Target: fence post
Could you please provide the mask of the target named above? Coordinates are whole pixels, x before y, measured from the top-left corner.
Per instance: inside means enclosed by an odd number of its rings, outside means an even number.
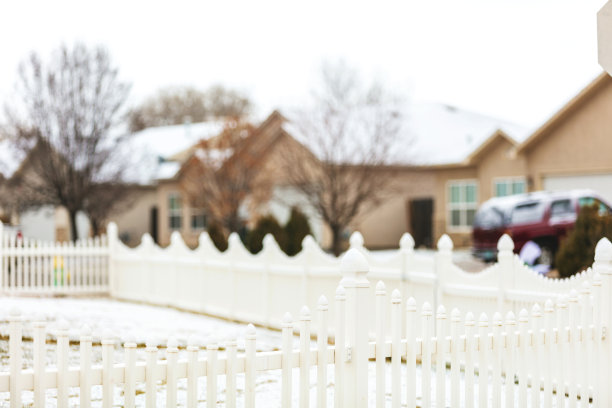
[[[107,231],[107,255],[108,290],[112,297],[117,289],[115,285],[116,285],[116,275],[115,277],[116,269],[115,260],[117,248],[119,240],[118,235],[118,228],[116,223],[112,222],[108,224]]]
[[[443,234],[437,242],[437,248],[438,250],[435,256],[435,263],[434,267],[435,275],[435,280],[433,288],[433,309],[437,310],[438,305],[443,303],[443,292],[442,288],[444,284],[444,276],[449,273],[452,265],[452,257],[453,243],[451,239],[447,234]]]
[[[344,404],[348,407],[367,407],[368,403],[368,346],[369,340],[368,321],[369,304],[368,299],[370,285],[366,275],[369,270],[368,262],[358,249],[352,248],[343,256],[341,264],[342,279],[341,284],[346,289],[346,352],[343,365],[345,377],[344,381],[345,399]]]
[[[593,265],[593,271],[601,276],[601,303],[602,309],[600,314],[602,331],[602,348],[603,354],[600,358],[600,363],[601,371],[598,376],[600,380],[599,387],[599,392],[601,400],[599,406],[608,406],[612,399],[612,388],[608,384],[612,370],[612,342],[610,338],[612,325],[612,314],[611,310],[612,304],[612,243],[606,238],[602,238],[598,243],[595,250],[595,261]]]
[[[503,234],[499,240],[497,245],[498,253],[499,283],[497,301],[497,311],[501,313],[503,311],[506,300],[506,294],[508,289],[514,288],[514,281],[515,277],[514,270],[514,244],[509,235]],[[513,310],[512,306],[510,309]]]

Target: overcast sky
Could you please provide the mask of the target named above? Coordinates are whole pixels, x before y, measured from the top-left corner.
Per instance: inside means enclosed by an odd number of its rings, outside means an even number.
[[[89,44],[102,43],[108,47],[124,78],[134,83],[130,103],[136,103],[160,87],[171,85],[191,85],[202,87],[219,82],[246,91],[257,104],[261,116],[275,107],[291,107],[307,98],[323,59],[343,58],[368,76],[377,76],[412,99],[438,101],[513,121],[528,126],[537,126],[600,72],[597,62],[596,13],[606,0],[439,0],[373,1],[369,2],[324,0],[296,1],[126,1],[20,1],[3,2],[0,8],[0,102],[10,100],[18,63],[31,49],[47,54],[60,43],[81,40]]]

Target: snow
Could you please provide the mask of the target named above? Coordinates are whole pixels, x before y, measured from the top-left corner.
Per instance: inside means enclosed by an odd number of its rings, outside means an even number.
[[[177,156],[191,148],[198,142],[218,135],[224,127],[224,123],[217,121],[148,128],[131,135],[126,147],[126,157],[130,162],[129,170],[125,175],[126,180],[143,184],[152,184],[158,179],[165,179],[173,177],[180,167],[180,160]]]
[[[398,137],[393,143],[392,155],[387,160],[389,164],[418,165],[435,165],[461,163],[499,129],[519,143],[525,140],[530,134],[530,129],[505,121],[443,104],[424,101],[410,103],[402,108],[400,130]],[[318,146],[312,146],[307,137],[303,133],[299,124],[290,120],[299,120],[300,115],[295,112],[283,111],[282,114],[289,120],[283,125],[283,129],[317,154]],[[373,142],[365,139],[370,135],[353,133],[349,136],[354,139],[361,139],[361,144],[369,148]]]

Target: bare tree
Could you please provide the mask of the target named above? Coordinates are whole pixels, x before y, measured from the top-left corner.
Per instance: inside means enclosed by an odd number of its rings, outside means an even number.
[[[252,125],[236,120],[229,120],[222,133],[216,137],[201,142],[188,162],[181,178],[181,187],[186,192],[192,207],[203,208],[212,222],[222,227],[228,232],[238,232],[245,226],[245,220],[241,211],[249,205],[255,205],[263,200],[263,196],[267,197],[270,191],[266,182],[266,176],[264,172],[258,172],[261,157],[260,152],[254,146],[255,129]]]
[[[112,65],[108,51],[102,47],[88,48],[81,43],[71,48],[63,45],[53,53],[49,61],[44,62],[38,54],[34,53],[20,64],[17,85],[17,100],[6,106],[7,118],[6,132],[16,147],[24,151],[26,155],[24,163],[10,181],[19,190],[20,206],[33,206],[48,204],[64,206],[69,214],[72,240],[77,238],[76,217],[77,211],[86,211],[88,202],[96,202],[102,193],[106,194],[100,186],[119,183],[124,166],[121,158],[124,139],[115,128],[120,118],[120,111],[131,87],[118,79],[118,70]],[[109,207],[121,201],[123,194],[116,194]]]
[[[181,124],[187,118],[193,122],[201,122],[212,119],[235,117],[243,117],[251,111],[252,104],[247,96],[237,91],[226,88],[220,85],[214,85],[204,92],[192,87],[172,87],[161,89],[154,95],[146,100],[138,107],[130,111],[129,116],[130,131],[138,131],[148,127]]]
[[[364,86],[357,72],[342,62],[324,64],[321,71],[321,84],[313,93],[313,103],[308,107],[297,112],[289,125],[298,141],[311,151],[313,155],[304,155],[300,149],[289,149],[284,156],[287,161],[285,166],[289,183],[301,193],[332,231],[332,251],[337,255],[343,250],[343,233],[360,213],[376,205],[388,193],[391,179],[388,165],[396,163],[394,152],[399,144],[403,118],[401,99],[394,95],[377,82]]]

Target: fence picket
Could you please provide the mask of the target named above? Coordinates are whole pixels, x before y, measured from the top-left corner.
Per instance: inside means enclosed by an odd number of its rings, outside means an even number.
[[[451,312],[451,407],[460,407],[460,362],[459,358],[461,337],[459,332],[460,328],[461,316],[460,311],[455,307]]]
[[[407,408],[416,408],[416,381],[411,380],[416,378],[416,314],[417,310],[415,298],[411,297],[406,301],[406,337],[407,341],[406,362],[407,367],[406,368]]]
[[[147,341],[145,350],[146,356],[146,364],[145,379],[146,383],[145,390],[145,408],[156,408],[156,390],[157,378],[156,374],[157,368],[157,356],[158,352],[157,343],[152,339]]]
[[[386,310],[386,304],[385,300],[386,296],[386,290],[383,282],[379,281],[376,286],[376,309],[375,313],[376,321],[376,340],[375,353],[376,375],[376,404],[377,408],[385,407],[385,366],[386,362],[385,349],[385,323],[384,319]],[[395,324],[394,316],[393,314],[392,317],[391,325]],[[395,313],[395,307],[392,305],[392,313]]]
[[[581,327],[581,353],[584,357],[581,362],[582,367],[580,387],[580,405],[584,408],[588,407],[589,397],[589,384],[593,384],[593,379],[592,372],[594,368],[592,350],[592,317],[593,313],[592,306],[591,289],[588,282],[584,282],[580,293]]]
[[[396,288],[392,293],[391,319],[392,329],[392,362],[391,385],[392,408],[399,408],[401,404],[401,360],[402,352],[400,348],[401,344],[401,329],[402,325],[401,314],[401,294]],[[385,377],[384,366],[385,359],[383,357],[383,369],[382,376]],[[385,394],[384,386],[383,388],[383,395]],[[384,335],[382,337],[384,340]]]
[[[46,326],[44,322],[40,321],[33,322],[33,360],[34,382],[34,408],[45,408],[45,359],[46,355],[45,350],[45,343],[46,337],[45,328]]]
[[[255,408],[255,391],[256,369],[256,332],[255,328],[251,323],[247,327],[245,342],[245,408]]]
[[[335,384],[334,397],[335,406],[340,407],[344,406],[344,381],[343,364],[346,359],[345,328],[346,294],[345,288],[341,285],[339,285],[336,290],[335,295],[336,313],[335,322],[336,320],[335,333],[335,361],[334,384]]]
[[[431,329],[430,328],[431,324],[432,310],[430,304],[427,302],[423,304],[421,313],[422,319],[422,356],[421,354],[422,378],[421,382],[422,384],[422,406],[426,408],[431,407],[431,333]]]
[[[501,385],[502,372],[501,367],[501,354],[503,351],[503,347],[501,334],[502,328],[502,315],[497,311],[493,316],[493,339],[491,351],[492,369],[491,373],[492,383],[492,393],[493,407],[500,408],[502,404]]]
[[[177,404],[177,373],[178,345],[177,341],[174,337],[170,337],[167,342],[166,355],[167,364],[166,367],[166,407],[175,407]],[[207,383],[212,376],[207,377]]]
[[[467,312],[465,320],[465,382],[464,403],[466,408],[474,408],[474,354],[475,342],[474,331],[475,321],[474,316],[471,312]]]
[[[540,346],[542,333],[541,328],[541,319],[542,315],[540,306],[536,303],[532,308],[532,344],[531,351],[532,371],[531,369],[532,406],[537,407],[541,406],[540,400],[541,380],[541,366],[540,362],[543,351]]]
[[[516,367],[516,357],[515,357],[517,345],[518,343],[516,339],[516,320],[513,312],[509,311],[506,316],[505,324],[506,332],[506,349],[504,353],[505,379],[505,407],[515,407],[515,375],[517,370]]]
[[[308,306],[303,306],[300,313],[300,360],[299,364],[300,368],[300,390],[299,397],[300,395],[299,404],[300,408],[308,408],[310,404],[310,329],[311,315]]]
[[[326,297],[322,295],[318,301],[318,312],[319,322],[317,334],[317,347],[318,351],[317,366],[317,406],[323,407],[327,406],[327,359],[328,337],[327,329],[328,321],[327,317],[328,309],[328,301]]]
[[[198,392],[197,367],[199,347],[199,341],[195,335],[191,335],[188,340],[187,351],[187,408],[197,408]],[[235,360],[235,344],[232,348],[231,342],[226,346],[227,352],[226,388],[227,390],[226,403],[226,407],[231,408],[235,408],[235,399],[233,406],[231,403],[232,396],[235,398],[235,379],[232,384],[230,380],[230,375],[235,373],[232,372],[233,366],[232,353]]]
[[[82,327],[80,337],[80,374],[79,378],[80,396],[80,408],[89,408],[91,405],[91,363],[92,343],[91,330],[89,326],[86,325]]]
[[[439,305],[437,310],[436,317],[437,328],[436,333],[437,334],[436,341],[436,406],[439,407],[446,406],[445,400],[446,392],[446,368],[445,353],[446,329],[446,310],[443,305]]]
[[[571,369],[569,371],[570,376],[568,380],[569,385],[568,389],[569,407],[572,408],[577,408],[577,401],[578,381],[582,381],[578,377],[580,362],[580,348],[579,331],[578,327],[580,323],[579,320],[578,295],[576,290],[572,289],[568,298],[569,320],[568,354],[570,361],[570,365]]]
[[[567,298],[562,295],[558,297],[557,306],[557,349],[560,353],[558,354],[559,358],[557,359],[558,367],[557,374],[559,378],[557,382],[557,406],[561,407],[565,406],[565,400],[567,373],[569,369],[568,363],[568,356],[569,348],[567,343],[568,333],[566,329],[567,325]]]
[[[527,390],[528,374],[529,340],[528,324],[529,322],[527,309],[522,309],[519,314],[518,324],[519,328],[519,343],[517,356],[518,358],[518,377],[519,381],[518,398],[518,405],[522,407],[527,407]]]
[[[9,321],[9,369],[11,381],[9,382],[10,392],[10,408],[21,408],[21,402],[22,398],[21,394],[22,386],[21,370],[22,364],[22,322],[20,310],[14,308],[10,310]]]
[[[68,408],[68,386],[67,382],[68,370],[68,324],[65,320],[61,320],[58,325],[56,336],[57,338],[57,403],[59,408]]]
[[[102,408],[111,408],[113,404],[113,361],[114,343],[115,343],[113,334],[108,329],[103,333],[102,342]]]
[[[212,340],[206,347],[207,353],[207,374],[206,378],[207,390],[207,395],[206,399],[208,408],[215,408],[217,401],[217,362],[218,346],[216,340]]]
[[[542,373],[544,380],[544,392],[543,407],[552,407],[553,385],[553,377],[554,373],[552,369],[552,365],[555,358],[555,353],[556,347],[553,328],[554,308],[552,300],[548,299],[545,304],[544,309],[544,328],[545,332],[544,337],[544,346],[542,364]]]
[[[490,340],[488,336],[488,318],[486,314],[482,313],[479,319],[479,333],[477,347],[478,345],[478,353],[479,357],[478,362],[479,403],[478,407],[481,408],[488,406],[488,385],[489,381],[488,376],[488,358],[490,346]]]
[[[136,349],[137,345],[132,338],[124,343],[125,355],[125,375],[124,398],[124,402],[125,408],[135,408],[136,383],[135,379],[136,357]]]

